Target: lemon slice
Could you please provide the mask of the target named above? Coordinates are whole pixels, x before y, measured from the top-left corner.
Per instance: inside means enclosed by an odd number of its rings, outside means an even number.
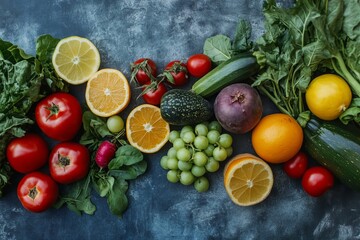
[[[153,153],[158,151],[165,145],[168,140],[170,129],[169,124],[161,117],[160,108],[153,105],[147,104],[142,104],[137,107],[131,111],[127,118],[126,127],[126,132],[127,138],[130,144],[145,153]]]
[[[76,36],[72,36],[60,40],[55,49],[52,58],[52,62],[55,70],[58,75],[63,79],[69,83],[75,85],[81,84],[89,80],[89,79],[94,73],[98,71],[100,64],[100,56],[98,50],[92,42],[87,39]]]
[[[127,107],[130,101],[131,97],[131,92],[129,84],[125,76],[119,71],[115,69],[103,69],[93,74],[87,83],[85,94],[86,103],[91,111],[98,116],[107,117],[114,115],[119,113]]]
[[[253,155],[249,154],[239,154],[230,160],[226,166],[224,172],[224,185],[227,192],[232,201],[236,204],[242,206],[249,206],[254,205],[263,201],[269,194],[273,186],[273,177],[272,170],[266,162],[259,158]]]

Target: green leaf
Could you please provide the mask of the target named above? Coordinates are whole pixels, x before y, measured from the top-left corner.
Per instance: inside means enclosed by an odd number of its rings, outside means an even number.
[[[231,48],[237,53],[249,51],[252,47],[251,34],[252,30],[251,25],[248,21],[242,20],[240,20],[237,26],[233,43],[233,47]]]
[[[341,114],[339,118],[343,123],[347,125],[349,122],[353,121],[357,123],[360,123],[360,98],[354,98],[352,101],[352,102],[345,112]]]
[[[128,206],[128,200],[126,194],[126,193],[128,189],[128,183],[124,180],[120,178],[116,178],[113,187],[107,196],[107,202],[110,210],[113,214],[119,216],[117,217],[122,217],[122,215],[127,208]]]
[[[147,163],[146,161],[142,161],[130,166],[123,166],[121,169],[109,170],[109,174],[115,177],[119,177],[124,179],[126,180],[130,180],[135,179],[139,176],[146,172],[147,167]]]
[[[360,13],[359,15],[360,9],[360,1],[358,0],[346,0],[345,2],[344,0],[345,6],[345,10],[343,14],[344,17],[343,22],[343,31],[351,40],[355,40],[356,38],[359,42],[360,40]]]
[[[134,147],[130,145],[125,145],[118,148],[115,155],[115,158],[111,160],[108,166],[110,170],[120,169],[123,165],[132,165],[137,163],[143,160],[143,155],[139,150]]]
[[[26,54],[23,49],[19,48],[19,47],[9,42],[0,39],[0,59],[9,61],[14,64],[20,61],[25,60],[33,61],[33,56]]]
[[[213,62],[218,65],[220,63],[230,59],[232,55],[232,49],[231,42],[230,38],[224,35],[217,35],[206,39],[203,49],[205,55],[207,55],[212,61]]]
[[[95,190],[96,190],[101,197],[105,197],[108,193],[113,187],[115,179],[114,178],[114,177],[103,174],[93,180]]]
[[[52,59],[52,55],[56,47],[56,46],[60,40],[52,37],[53,36],[46,34],[48,35],[45,35],[39,36],[36,42],[36,55],[38,60],[42,63],[51,63]]]

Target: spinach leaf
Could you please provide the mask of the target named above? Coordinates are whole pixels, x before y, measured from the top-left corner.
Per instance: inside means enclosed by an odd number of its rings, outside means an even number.
[[[139,150],[134,147],[130,145],[125,145],[118,148],[115,155],[115,158],[110,161],[108,168],[111,170],[119,169],[120,168],[124,165],[128,165],[127,166],[135,164],[143,160],[143,155]]]
[[[232,47],[234,54],[245,52],[249,51],[252,47],[251,34],[252,31],[251,24],[247,21],[241,19],[237,25],[234,40],[232,46]]]
[[[109,192],[107,196],[107,202],[110,210],[113,214],[119,216],[117,217],[122,217],[123,212],[127,209],[128,205],[128,200],[126,194],[126,193],[128,189],[128,184],[124,179],[120,178],[116,178],[114,184],[112,188]]]
[[[146,173],[145,172],[147,168],[147,163],[146,161],[142,161],[130,166],[123,166],[123,167],[119,169],[115,169],[109,170],[109,174],[112,176],[116,177],[120,177],[126,180],[136,179],[136,178],[144,173]]]
[[[64,196],[60,196],[59,200],[55,203],[54,207],[59,208],[65,205],[71,210],[75,212],[80,215],[83,213],[91,215],[95,213],[96,207],[91,201],[91,184],[90,186],[92,173],[91,170],[87,177],[73,184],[67,186],[66,190],[66,194]]]
[[[203,49],[205,55],[206,55],[211,59],[213,63],[217,64],[217,65],[231,58],[232,54],[232,47],[230,38],[224,35],[217,35],[206,39]]]

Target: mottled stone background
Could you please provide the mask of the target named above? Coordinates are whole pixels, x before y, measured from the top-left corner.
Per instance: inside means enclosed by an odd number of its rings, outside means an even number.
[[[159,158],[169,149],[168,144],[160,153],[146,156],[150,166],[145,175],[130,183],[128,194],[130,204],[122,219],[118,219],[110,213],[105,200],[95,195],[93,199],[98,208],[94,216],[79,216],[65,208],[58,210],[53,209],[40,214],[32,214],[23,209],[16,196],[16,185],[20,176],[16,177],[6,196],[0,200],[0,239],[162,239],[360,239],[360,217],[359,194],[352,191],[337,182],[335,188],[320,198],[312,198],[302,191],[300,180],[291,180],[283,172],[280,166],[272,166],[275,179],[274,187],[269,197],[261,204],[251,207],[244,208],[236,206],[230,201],[223,187],[222,167],[216,174],[210,175],[211,187],[208,192],[200,194],[190,187],[169,183],[166,179],[166,172],[159,166]],[[0,38],[18,44],[29,53],[34,54],[35,40],[39,35],[48,33],[58,38],[74,35],[83,36],[93,41],[100,51],[102,63],[101,67],[118,68],[129,78],[130,73],[129,64],[140,57],[149,57],[157,61],[160,72],[168,61],[177,59],[184,60],[192,54],[202,52],[203,41],[208,37],[221,33],[232,37],[239,18],[247,19],[252,23],[254,39],[262,34],[262,0],[187,0],[90,0],[82,1],[60,0],[0,0]],[[235,137],[235,152],[252,152],[249,134]],[[72,92],[83,102],[84,85],[72,88]],[[138,91],[134,90],[132,103],[123,114],[123,117],[136,105],[143,101],[135,99]],[[271,113],[276,109],[263,97],[265,109],[264,114]],[[287,0],[283,4],[290,5],[291,1]]]

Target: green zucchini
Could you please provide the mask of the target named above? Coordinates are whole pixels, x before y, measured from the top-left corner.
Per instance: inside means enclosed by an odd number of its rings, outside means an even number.
[[[190,125],[206,121],[210,119],[213,115],[213,108],[211,103],[205,99],[198,95],[197,95],[190,91],[182,89],[173,89],[164,94],[161,100],[160,107],[160,111],[163,119],[170,124],[175,125]]]
[[[259,70],[259,66],[257,62],[255,57],[250,53],[244,53],[235,56],[217,66],[204,76],[195,82],[192,87],[192,91],[197,94],[203,97],[209,97],[217,93],[222,89],[227,86],[233,83],[240,82],[250,77],[254,74]]]
[[[311,117],[304,129],[304,147],[311,157],[327,168],[342,182],[346,185],[355,190],[360,190],[360,132],[358,127],[350,128],[337,121],[324,121]]]

